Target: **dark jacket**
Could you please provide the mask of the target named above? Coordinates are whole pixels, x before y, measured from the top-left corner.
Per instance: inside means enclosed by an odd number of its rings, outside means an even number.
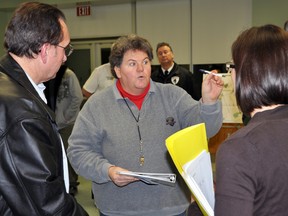
[[[178,86],[182,88],[196,100],[197,100],[201,99],[195,95],[197,94],[194,94],[194,86],[193,75],[190,71],[174,62],[174,65],[168,76],[164,75],[160,65],[153,70],[151,74],[151,79],[156,82],[165,83],[171,83]]]
[[[56,126],[53,113],[43,101],[38,94],[22,69],[9,55],[2,57],[0,64],[0,215],[8,216],[12,215],[31,216],[55,215],[60,216],[81,216],[87,214],[71,195],[66,193],[63,174],[63,165],[61,141]]]

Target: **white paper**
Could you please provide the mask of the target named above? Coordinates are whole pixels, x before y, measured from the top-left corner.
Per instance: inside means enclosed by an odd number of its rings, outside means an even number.
[[[172,186],[176,183],[176,174],[172,173],[150,173],[136,172],[126,171],[122,171],[118,173],[122,175],[132,176],[137,178],[147,184],[149,184],[154,185],[159,183],[167,185]]]
[[[184,173],[182,173],[183,178],[191,189],[195,194],[194,194],[197,199],[202,205],[204,209],[208,212],[209,216],[214,216],[214,206],[215,202],[213,181],[212,166],[211,162],[210,153],[204,150],[195,158],[195,159],[187,163],[183,167]]]

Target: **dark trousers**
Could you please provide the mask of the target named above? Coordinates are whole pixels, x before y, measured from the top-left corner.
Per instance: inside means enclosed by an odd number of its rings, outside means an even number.
[[[187,211],[187,216],[203,216],[203,214],[200,209],[196,202],[192,202],[189,207]]]
[[[203,214],[198,206],[196,202],[192,202],[189,207],[188,210],[179,215],[176,216],[203,216]],[[100,216],[108,216],[106,215],[105,215],[100,212]]]
[[[174,215],[177,216],[186,216],[186,214],[187,216],[186,211],[178,215]],[[104,214],[100,212],[100,216],[106,216],[108,215],[104,215]]]

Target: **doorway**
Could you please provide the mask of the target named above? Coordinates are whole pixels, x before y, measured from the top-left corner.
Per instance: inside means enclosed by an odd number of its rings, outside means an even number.
[[[105,63],[109,62],[109,59],[111,47],[114,42],[118,37],[114,39],[104,40],[86,40],[82,39],[79,41],[75,40],[71,40],[74,50],[72,54],[68,58],[66,62],[67,66],[72,69],[75,73],[79,81],[81,88],[82,88],[86,81],[89,77],[94,68],[99,66]]]

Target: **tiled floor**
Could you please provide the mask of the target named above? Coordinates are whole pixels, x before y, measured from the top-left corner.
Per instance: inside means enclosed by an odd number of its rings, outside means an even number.
[[[80,176],[79,177],[79,181],[80,183],[78,187],[78,192],[75,197],[79,203],[83,206],[84,209],[88,212],[89,216],[99,216],[99,213],[97,209],[94,204],[94,201],[91,196],[91,182],[87,180]]]

